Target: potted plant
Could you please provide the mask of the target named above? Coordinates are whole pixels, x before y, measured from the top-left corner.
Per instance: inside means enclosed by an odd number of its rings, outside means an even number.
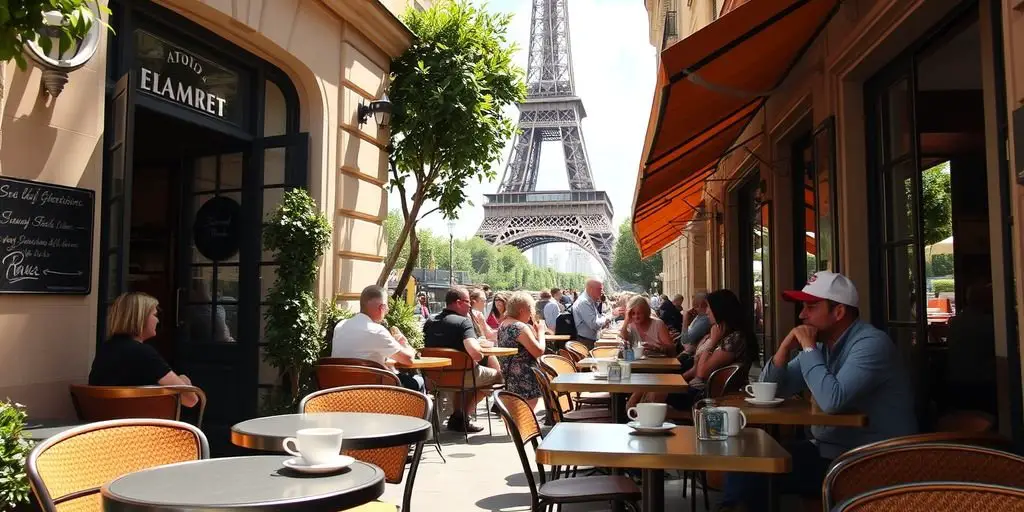
[[[402,300],[398,298],[393,297],[389,299],[389,310],[381,323],[388,328],[395,327],[405,335],[409,343],[414,349],[419,350],[423,348],[424,340],[424,336],[420,324],[416,319],[413,307]]]
[[[282,377],[287,377],[287,388],[292,404],[301,395],[310,376],[310,369],[319,357],[324,337],[321,325],[321,314],[314,293],[319,261],[330,242],[331,224],[304,189],[293,189],[285,192],[281,205],[269,216],[264,231],[264,242],[279,263],[274,284],[268,295],[269,307],[265,314],[266,361],[278,369]]]
[[[26,470],[26,464],[31,445],[23,436],[22,432],[27,416],[22,405],[8,401],[0,402],[0,510],[9,511],[30,510],[30,490]]]

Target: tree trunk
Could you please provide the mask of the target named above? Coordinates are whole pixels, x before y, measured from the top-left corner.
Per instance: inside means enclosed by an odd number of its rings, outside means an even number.
[[[405,289],[412,272],[416,265],[418,258],[420,242],[414,229],[410,234],[410,249],[409,256],[402,274],[397,284],[394,296],[396,298],[401,298],[404,294]]]
[[[385,262],[377,281],[378,286],[386,287],[389,274],[393,269],[407,240],[409,239],[410,232],[414,232],[415,226],[415,220],[418,216],[423,203],[422,195],[418,190],[414,196],[414,201],[408,217],[404,219],[405,224],[396,241],[395,246],[389,249],[389,254]]]

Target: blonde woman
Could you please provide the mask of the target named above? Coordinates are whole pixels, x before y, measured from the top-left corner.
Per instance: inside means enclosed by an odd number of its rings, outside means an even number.
[[[192,382],[184,375],[177,375],[155,349],[143,342],[155,336],[158,323],[158,301],[152,296],[139,292],[131,292],[120,295],[110,306],[107,319],[108,339],[98,348],[89,377],[89,385],[106,386],[188,385]],[[182,403],[190,408],[199,401],[194,393],[182,394]]]
[[[675,345],[664,322],[652,315],[649,303],[643,296],[637,295],[631,298],[626,307],[624,322],[620,330],[619,335],[623,340],[638,341],[642,343],[645,352],[654,352],[669,355],[674,355]]]
[[[471,305],[470,316],[476,331],[478,337],[491,341],[496,341],[496,330],[489,325],[484,315],[484,311],[486,306],[486,294],[482,289],[478,288],[470,288]]]
[[[540,387],[531,369],[537,365],[537,358],[545,353],[545,338],[543,324],[534,316],[535,300],[528,292],[516,292],[507,298],[505,314],[498,328],[496,347],[518,348],[518,354],[498,358],[505,381],[506,389],[523,397],[533,409],[541,396]]]

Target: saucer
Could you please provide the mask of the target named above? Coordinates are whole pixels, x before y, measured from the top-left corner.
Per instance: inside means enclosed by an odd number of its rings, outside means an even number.
[[[761,401],[751,397],[745,399],[745,401],[750,404],[759,407],[774,407],[781,404],[786,400],[783,398],[775,398],[771,400],[765,401]]]
[[[285,467],[304,473],[316,474],[331,473],[350,466],[356,459],[345,455],[339,455],[335,460],[329,463],[310,465],[301,457],[296,457],[283,461]]]
[[[665,422],[659,427],[644,427],[640,425],[638,421],[631,421],[626,424],[635,431],[634,434],[670,434],[677,425],[670,422]]]
[[[593,372],[592,374],[595,379],[602,380],[606,380],[608,379],[608,375],[607,373],[603,373]]]

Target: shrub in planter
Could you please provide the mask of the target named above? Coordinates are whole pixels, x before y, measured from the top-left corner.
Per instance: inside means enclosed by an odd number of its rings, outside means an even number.
[[[932,283],[933,292],[937,294],[942,293],[954,292],[955,288],[954,283],[955,283],[954,279],[934,279]]]
[[[423,348],[424,340],[424,336],[419,322],[416,320],[413,307],[402,300],[393,297],[389,299],[389,310],[381,323],[387,328],[395,327],[405,335],[409,343],[414,349],[418,350]]]
[[[22,435],[26,417],[23,407],[19,404],[6,401],[0,403],[0,510],[8,511],[26,509],[30,503],[30,490],[25,467],[31,445]]]

